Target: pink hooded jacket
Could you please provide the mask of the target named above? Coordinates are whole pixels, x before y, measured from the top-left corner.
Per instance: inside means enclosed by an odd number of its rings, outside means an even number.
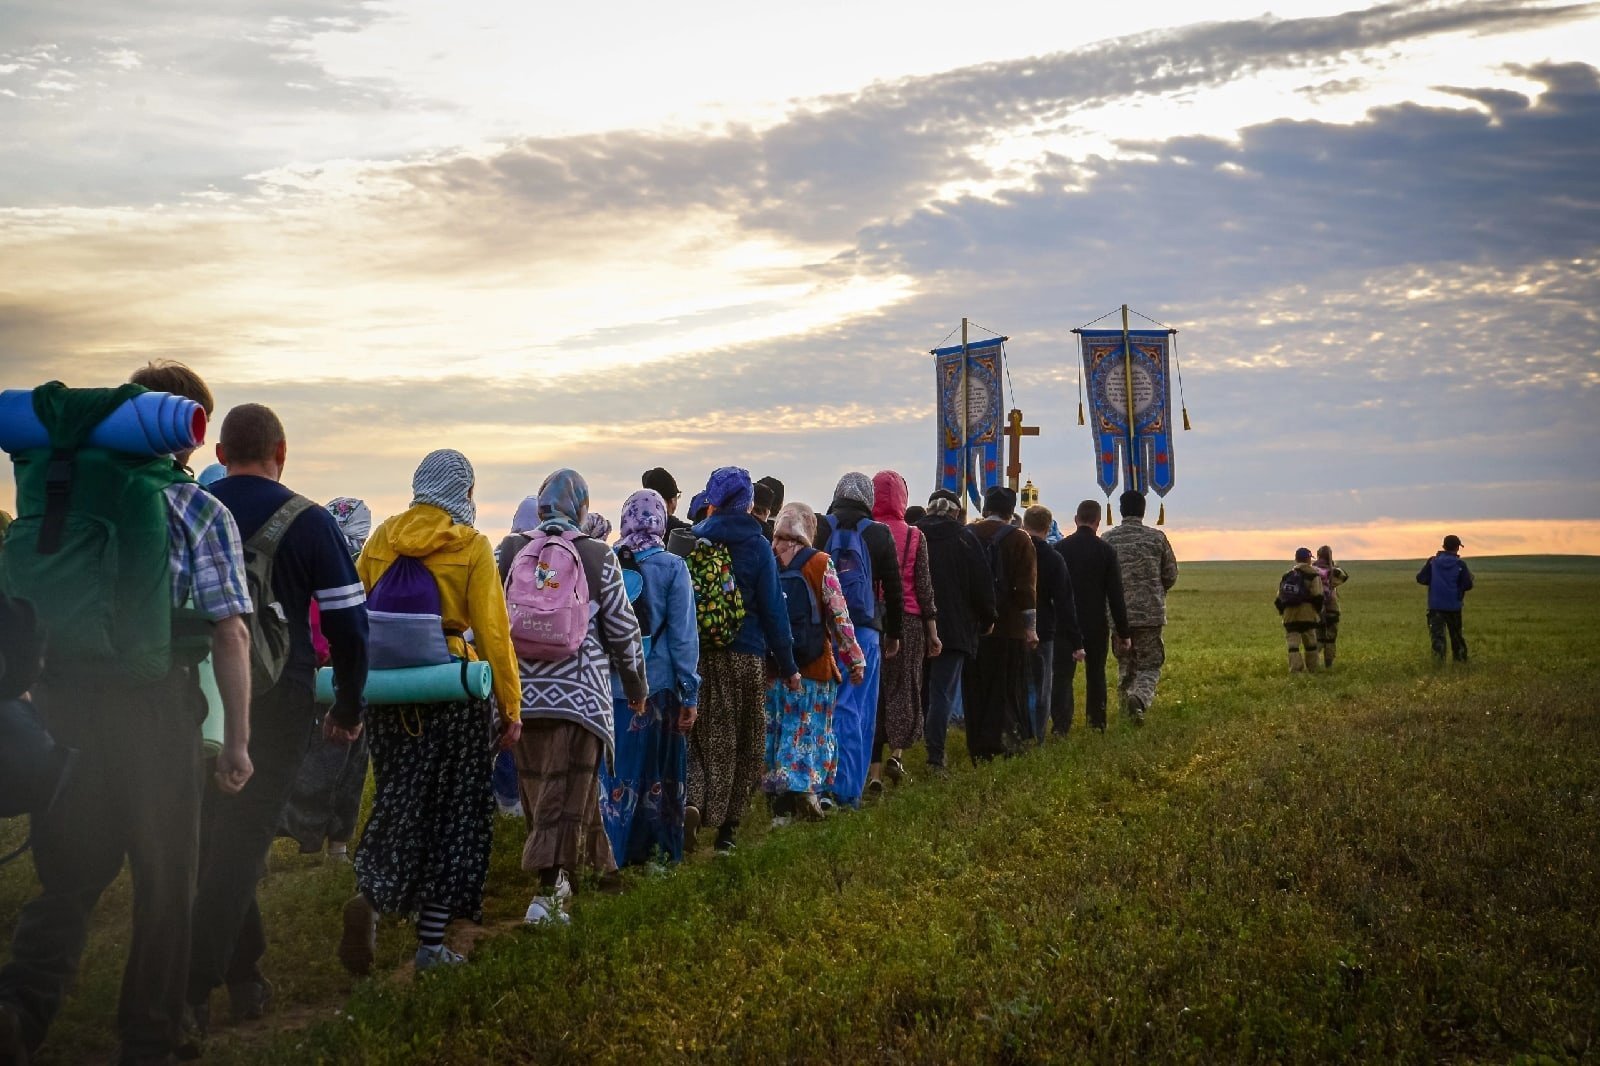
[[[922,538],[921,531],[909,526],[904,519],[908,504],[908,489],[904,478],[892,469],[877,472],[873,479],[874,499],[872,518],[888,527],[894,539],[904,592],[905,613],[919,616],[923,613],[915,587],[915,571],[918,548]]]

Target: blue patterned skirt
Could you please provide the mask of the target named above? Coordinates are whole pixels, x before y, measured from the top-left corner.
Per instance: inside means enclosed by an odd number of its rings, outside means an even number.
[[[800,692],[793,692],[781,683],[770,684],[766,698],[766,749],[763,788],[767,794],[798,793],[819,793],[831,787],[837,767],[837,741],[831,725],[839,686],[834,682],[823,682],[802,678]]]
[[[614,699],[615,747],[613,772],[600,771],[600,806],[604,827],[619,866],[638,865],[658,857],[675,863],[682,859],[687,767],[687,739],[676,729],[681,706],[679,697],[669,689],[651,695],[642,714],[635,716],[625,700]]]

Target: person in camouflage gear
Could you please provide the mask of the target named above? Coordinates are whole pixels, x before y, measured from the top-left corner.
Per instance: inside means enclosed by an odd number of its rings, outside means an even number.
[[[1178,580],[1178,565],[1170,544],[1162,531],[1143,524],[1146,507],[1143,494],[1128,490],[1118,500],[1124,521],[1106,532],[1101,539],[1116,549],[1124,590],[1131,643],[1115,650],[1119,663],[1119,694],[1122,711],[1136,725],[1142,725],[1147,711],[1151,708],[1165,655],[1162,630],[1166,620],[1165,596]]]
[[[1290,673],[1315,672],[1318,667],[1318,633],[1321,623],[1321,613],[1325,603],[1321,574],[1313,564],[1312,551],[1302,546],[1296,553],[1294,567],[1281,578],[1274,604],[1281,617],[1286,635],[1289,667]]]
[[[1325,544],[1317,550],[1315,565],[1322,577],[1324,601],[1317,633],[1323,656],[1325,669],[1332,669],[1336,656],[1336,645],[1341,614],[1339,604],[1337,589],[1349,580],[1348,572],[1334,563],[1331,547]]]

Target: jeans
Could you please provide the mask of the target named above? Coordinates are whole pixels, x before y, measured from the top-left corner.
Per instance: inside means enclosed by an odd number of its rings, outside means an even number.
[[[193,1004],[205,1003],[211,990],[224,983],[238,984],[261,980],[257,965],[265,951],[266,941],[255,891],[265,872],[266,857],[309,744],[309,723],[318,715],[310,689],[286,679],[252,700],[249,751],[254,773],[241,792],[233,796],[208,788],[203,802],[199,875],[193,915],[193,931],[188,982],[188,1001]]]
[[[967,653],[946,648],[936,657],[928,660],[926,690],[928,705],[924,735],[929,766],[945,766],[945,746],[949,723],[953,713],[961,709],[963,669],[968,659]]]
[[[1085,717],[1090,727],[1102,729],[1106,726],[1107,688],[1105,667],[1110,645],[1110,631],[1091,632],[1084,633],[1086,694],[1085,703]],[[1055,677],[1051,698],[1051,716],[1053,732],[1064,735],[1070,730],[1074,716],[1074,681],[1078,665],[1070,654],[1055,659],[1054,666]]]
[[[190,946],[190,913],[194,895],[201,785],[200,723],[205,710],[193,669],[178,667],[160,682],[138,684],[119,678],[82,677],[41,682],[32,693],[41,718],[59,743],[79,749],[79,759],[55,806],[32,820],[33,860],[41,886],[40,895],[21,909],[13,936],[11,961],[0,972],[0,1000],[17,1010],[27,1045],[38,1047],[76,974],[95,904],[128,860],[131,867],[133,895],[128,957],[118,1005],[117,1024],[124,1054],[159,1056],[177,1048]]]
[[[1028,705],[1033,737],[1038,744],[1043,744],[1050,715],[1052,696],[1055,643],[1053,639],[1040,641],[1037,648],[1030,656],[1028,686]],[[1067,649],[1067,657],[1071,658],[1071,649]]]
[[[1458,662],[1466,662],[1468,658],[1468,649],[1462,630],[1462,613],[1459,609],[1454,611],[1428,610],[1427,617],[1433,655],[1437,661],[1443,661],[1446,649],[1446,636],[1447,632],[1454,660]]]

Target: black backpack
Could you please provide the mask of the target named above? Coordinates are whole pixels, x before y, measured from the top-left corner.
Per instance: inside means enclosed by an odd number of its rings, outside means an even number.
[[[820,607],[813,590],[802,569],[817,553],[814,548],[801,548],[779,572],[779,584],[784,596],[792,639],[794,660],[798,666],[804,667],[820,658],[826,650],[826,635]]]
[[[1284,608],[1303,605],[1311,601],[1305,574],[1295,567],[1284,574],[1280,581],[1277,602]]]
[[[993,582],[996,610],[1007,600],[1009,588],[1007,580],[1003,548],[1003,544],[1008,535],[1019,530],[1006,523],[1002,522],[998,529],[990,535],[980,539]]]

